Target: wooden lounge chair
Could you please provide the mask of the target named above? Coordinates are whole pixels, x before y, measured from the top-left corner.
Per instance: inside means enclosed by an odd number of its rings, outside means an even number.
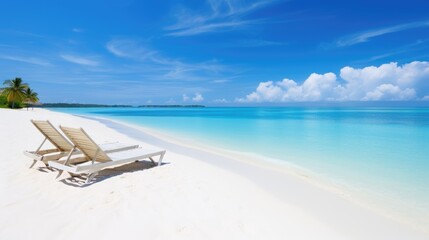
[[[73,155],[82,153],[74,148],[73,144],[64,137],[49,121],[31,120],[32,124],[46,137],[35,151],[24,151],[25,155],[33,159],[33,163],[30,168],[34,166],[37,161],[41,161],[48,167],[48,161],[54,161],[66,156],[71,153]],[[137,145],[133,145],[125,144],[117,142],[111,143],[106,143],[98,145],[106,152],[113,152],[127,150],[139,147]],[[47,139],[55,147],[51,149],[40,150],[45,143]]]
[[[72,128],[60,126],[61,129],[64,133],[72,142],[75,146],[78,149],[83,153],[86,161],[82,163],[78,163],[81,162],[76,160],[74,164],[70,154],[66,160],[54,161],[48,161],[49,166],[60,170],[57,178],[65,171],[73,175],[87,176],[86,183],[89,183],[98,172],[106,168],[115,167],[129,163],[135,162],[139,160],[148,159],[155,165],[153,158],[154,157],[159,155],[158,166],[161,165],[164,156],[166,152],[165,150],[159,150],[151,151],[140,148],[117,152],[113,152],[109,153],[104,151],[100,146],[96,144],[82,128]]]

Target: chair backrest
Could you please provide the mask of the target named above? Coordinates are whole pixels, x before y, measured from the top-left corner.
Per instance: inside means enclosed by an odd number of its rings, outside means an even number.
[[[111,161],[111,160],[107,155],[89,136],[82,128],[72,128],[60,126],[60,128],[64,133],[72,142],[88,159],[97,161],[98,162],[104,162]]]
[[[73,145],[55,128],[49,121],[35,120],[31,120],[31,121],[36,128],[46,137],[48,141],[52,143],[55,147],[61,151],[70,151],[73,147]]]

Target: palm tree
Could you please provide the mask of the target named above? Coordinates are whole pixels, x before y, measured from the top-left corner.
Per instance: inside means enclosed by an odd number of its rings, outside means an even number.
[[[8,102],[12,102],[12,108],[14,108],[16,100],[17,101],[21,101],[25,99],[25,92],[28,87],[28,84],[24,83],[23,83],[21,78],[16,78],[12,80],[5,80],[3,84],[3,85],[7,86],[2,89],[2,94],[6,96]]]
[[[27,111],[28,109],[28,105],[32,103],[35,103],[39,101],[38,95],[39,94],[35,92],[30,88],[28,87],[25,92],[25,101],[27,104]]]

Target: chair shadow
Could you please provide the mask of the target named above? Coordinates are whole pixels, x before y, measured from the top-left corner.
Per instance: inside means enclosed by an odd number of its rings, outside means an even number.
[[[104,181],[113,177],[119,176],[125,173],[129,173],[147,170],[158,166],[149,161],[140,161],[136,162],[130,163],[118,167],[105,169],[101,171],[88,183],[86,183],[86,177],[88,176],[83,177],[79,176],[71,176],[66,178],[59,181],[70,186],[83,188],[88,187],[94,184]],[[169,164],[170,163],[162,163],[161,166]]]
[[[57,170],[53,168],[46,166],[40,166],[36,168],[34,168],[34,169],[40,172],[47,173],[57,172]]]

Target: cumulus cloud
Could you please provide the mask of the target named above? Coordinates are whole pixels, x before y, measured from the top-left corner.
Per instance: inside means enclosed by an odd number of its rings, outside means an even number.
[[[202,102],[204,99],[202,95],[203,94],[197,93],[196,93],[194,97],[193,96],[192,101],[197,102]]]
[[[340,79],[333,73],[328,73],[322,74],[312,73],[305,81],[300,84],[294,80],[286,79],[277,82],[269,81],[260,83],[254,92],[250,93],[246,97],[235,99],[239,102],[288,102],[311,101],[377,101],[426,100],[429,93],[429,62],[425,62],[415,61],[401,66],[394,62],[382,65],[378,67],[374,66],[365,67],[360,69],[347,66],[340,70]]]
[[[367,93],[363,100],[375,101],[380,100],[407,100],[411,99],[415,97],[415,90],[413,89],[407,88],[403,90],[398,87],[391,84],[383,84],[379,86],[375,89],[376,90]]]
[[[185,94],[182,95],[183,102],[186,102],[192,100],[190,101],[197,102],[201,102],[205,99],[204,98],[201,93],[194,93],[196,94],[192,97],[190,97]]]

